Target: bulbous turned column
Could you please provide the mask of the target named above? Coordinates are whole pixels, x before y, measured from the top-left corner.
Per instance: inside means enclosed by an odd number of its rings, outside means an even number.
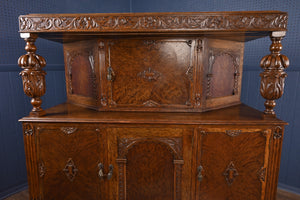
[[[287,75],[283,70],[289,66],[289,59],[284,55],[280,54],[282,47],[281,40],[285,35],[285,31],[279,32],[273,32],[271,36],[270,36],[272,43],[270,47],[271,54],[266,56],[261,59],[260,65],[264,70],[260,75],[261,79],[260,92],[261,94],[266,100],[264,104],[265,105],[265,109],[264,113],[266,117],[276,117],[275,113],[274,108],[276,104],[275,100],[279,99],[283,94],[284,90],[284,82]]]
[[[42,101],[40,97],[44,95],[46,90],[45,85],[45,78],[46,72],[41,69],[45,67],[46,63],[45,59],[41,56],[35,53],[37,48],[34,43],[37,38],[36,34],[25,33],[21,33],[21,36],[26,42],[25,50],[27,51],[27,54],[21,56],[18,60],[18,65],[24,70],[19,73],[22,77],[23,87],[24,93],[28,96],[32,98],[31,103],[33,107],[32,111],[30,112],[30,116],[34,116],[37,117],[45,115],[45,111],[41,107]]]

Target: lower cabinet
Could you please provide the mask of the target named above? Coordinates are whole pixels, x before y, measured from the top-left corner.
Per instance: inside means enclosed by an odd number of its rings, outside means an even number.
[[[81,123],[23,123],[29,185],[31,199],[79,199],[142,200],[238,200],[242,199],[253,200],[268,200],[275,199],[281,143],[275,140],[282,137],[282,127],[268,127],[213,125],[205,125],[201,126],[191,125],[174,126],[168,125],[151,126],[147,125],[109,125]],[[279,151],[279,156],[275,153]]]

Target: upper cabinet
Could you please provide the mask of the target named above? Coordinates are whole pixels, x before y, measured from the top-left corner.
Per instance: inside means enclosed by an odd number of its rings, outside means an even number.
[[[176,39],[141,37],[137,38],[105,39],[94,41],[81,41],[64,44],[68,101],[98,110],[163,111],[195,111],[199,112],[228,106],[240,103],[241,77],[243,52],[244,46],[242,42],[234,41],[225,41],[214,39],[187,37]]]

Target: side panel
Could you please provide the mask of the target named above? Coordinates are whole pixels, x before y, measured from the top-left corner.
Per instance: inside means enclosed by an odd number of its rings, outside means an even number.
[[[64,44],[65,69],[66,79],[66,85],[67,95],[68,101],[77,104],[97,109],[99,92],[99,71],[97,55],[97,46],[95,41],[81,41],[77,42],[68,43]]]
[[[244,48],[244,43],[240,42],[214,39],[207,39],[207,45],[205,49],[204,70],[203,77],[204,75],[204,85],[205,85],[203,93],[204,101],[204,110],[210,110],[218,108],[221,108],[240,103],[241,88],[242,72]]]

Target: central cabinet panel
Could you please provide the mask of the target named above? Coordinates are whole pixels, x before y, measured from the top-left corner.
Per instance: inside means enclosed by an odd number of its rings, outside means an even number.
[[[103,49],[99,49],[100,55],[106,53],[105,62],[101,62],[102,57],[100,56],[100,64],[106,64],[100,67],[106,70],[106,76],[102,81],[102,86],[104,80],[107,84],[107,89],[106,94],[101,94],[106,99],[109,106],[124,107],[154,107],[183,107],[183,108],[191,106],[191,97],[194,96],[193,80],[195,68],[194,64],[195,60],[194,54],[195,40],[187,39],[146,39],[122,39],[99,41],[100,46],[103,45]]]
[[[128,199],[167,200],[190,199],[190,189],[187,188],[191,186],[190,177],[193,135],[193,129],[175,128],[160,128],[147,127],[143,128],[107,128],[109,146],[109,152],[111,152],[108,159],[117,167],[117,177],[113,177],[110,183],[111,193],[111,199],[114,199],[118,190],[118,199]]]

